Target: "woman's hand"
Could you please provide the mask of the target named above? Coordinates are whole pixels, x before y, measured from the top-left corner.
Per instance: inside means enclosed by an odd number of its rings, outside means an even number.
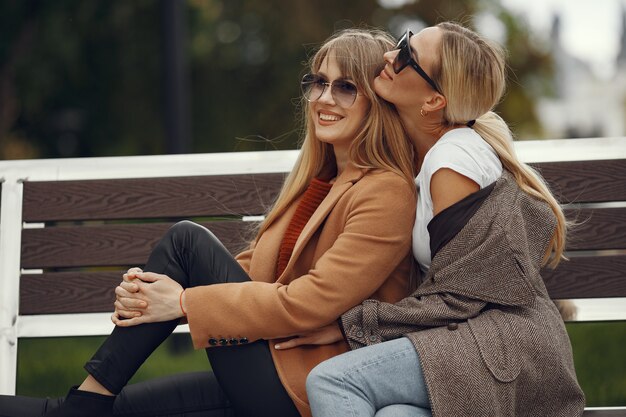
[[[116,289],[115,311],[111,318],[114,324],[121,327],[126,327],[144,323],[168,321],[184,316],[180,307],[180,295],[183,289],[181,285],[167,276],[150,272],[142,272],[136,267],[124,274],[124,280]]]
[[[275,349],[282,350],[293,348],[302,345],[322,345],[335,343],[343,339],[343,335],[337,323],[336,322],[329,325],[310,332],[301,334],[285,342],[275,345]]]
[[[137,278],[135,274],[143,272],[141,268],[133,267],[128,270],[123,276],[123,282],[115,289],[116,299],[114,303],[116,317],[125,319],[142,316],[142,311],[147,305],[145,301],[137,298],[135,294],[139,291],[139,287],[131,282]]]

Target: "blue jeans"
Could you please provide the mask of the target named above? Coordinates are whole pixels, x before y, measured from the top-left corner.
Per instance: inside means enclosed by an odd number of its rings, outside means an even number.
[[[361,417],[365,416],[388,417],[414,417],[431,416],[430,403],[418,355],[412,343],[406,338],[401,338],[348,352],[330,359],[320,364],[312,370],[307,379],[306,387],[309,400],[314,417]]]

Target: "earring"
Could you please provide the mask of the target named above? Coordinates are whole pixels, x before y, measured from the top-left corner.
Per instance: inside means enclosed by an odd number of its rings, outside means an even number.
[[[424,111],[423,107],[421,110],[420,108],[420,113],[422,117],[425,117],[429,114],[425,111]]]

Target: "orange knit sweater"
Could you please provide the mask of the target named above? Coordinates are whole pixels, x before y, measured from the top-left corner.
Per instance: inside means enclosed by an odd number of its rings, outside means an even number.
[[[299,203],[282,240],[277,265],[276,278],[280,277],[287,265],[293,251],[296,242],[304,227],[312,215],[331,189],[333,184],[314,178],[306,189],[300,202]]]

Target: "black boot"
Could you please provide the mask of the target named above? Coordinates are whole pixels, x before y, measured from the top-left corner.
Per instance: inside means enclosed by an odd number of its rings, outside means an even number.
[[[73,387],[59,407],[53,409],[45,414],[45,417],[113,417],[113,406],[116,396],[108,396],[90,392],[77,390],[77,387]]]

